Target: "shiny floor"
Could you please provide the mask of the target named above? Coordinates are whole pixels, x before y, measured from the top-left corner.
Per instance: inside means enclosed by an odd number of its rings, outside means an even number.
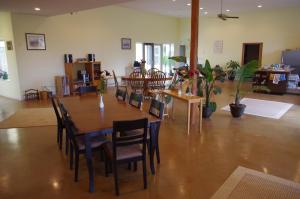
[[[165,119],[162,124],[160,137],[161,163],[157,168],[157,174],[153,177],[149,172],[148,177],[149,186],[147,190],[143,190],[142,175],[140,164],[137,172],[127,170],[126,166],[120,168],[120,198],[194,198],[210,198],[213,194],[239,165],[295,181],[300,183],[300,96],[292,95],[285,95],[281,96],[252,93],[247,94],[248,97],[286,102],[296,104],[279,120],[245,115],[240,119],[233,119],[229,112],[221,111],[221,107],[231,102],[233,86],[230,82],[223,85],[224,90],[223,94],[214,98],[218,103],[218,111],[209,119],[203,121],[203,132],[201,136],[197,131],[197,123],[192,128],[189,136],[186,132],[186,105],[179,101],[175,101],[175,120]],[[58,149],[56,142],[56,126],[44,127],[13,129],[0,129],[0,199],[27,198],[33,199],[62,198],[115,198],[114,191],[113,176],[105,177],[103,164],[98,157],[95,157],[95,193],[88,193],[88,177],[84,157],[80,158],[79,182],[75,183],[73,179],[73,172],[68,167],[68,157]],[[0,97],[0,120],[3,120],[20,108],[35,107],[46,107],[51,105],[47,102],[24,103]]]

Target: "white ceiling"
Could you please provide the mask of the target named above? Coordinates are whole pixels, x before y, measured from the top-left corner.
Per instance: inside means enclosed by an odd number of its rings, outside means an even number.
[[[34,14],[39,15],[50,16],[68,13],[110,5],[116,4],[124,7],[166,15],[178,17],[186,17],[190,16],[190,6],[186,5],[192,1],[190,0],[116,0],[0,0],[0,11],[9,11],[17,13]],[[260,9],[256,6],[261,3],[263,6],[261,10],[277,8],[300,6],[300,0],[223,0],[224,10],[230,9],[232,14],[244,12]],[[207,11],[209,15],[214,15],[220,12],[220,0],[200,0],[200,7],[203,7],[202,14]],[[41,11],[34,11],[35,6],[41,8]]]
[[[128,2],[120,4],[125,7],[147,11],[165,15],[180,17],[186,17],[190,16],[190,6],[186,5],[192,1],[190,0],[174,0],[176,1],[170,0],[135,0]],[[230,9],[230,13],[234,14],[235,13],[248,12],[254,10],[260,9],[264,10],[267,9],[280,8],[287,7],[300,6],[300,0],[223,0],[223,10]],[[220,13],[220,0],[200,0],[200,7],[205,8],[201,12],[203,15],[206,10],[209,15],[215,15]],[[261,8],[256,7],[260,4],[264,6]]]
[[[30,14],[41,15],[46,16],[50,16],[68,13],[89,9],[120,3],[125,2],[130,0],[0,0],[0,11],[9,11],[17,13]],[[34,11],[34,7],[38,7],[42,10],[38,11]]]

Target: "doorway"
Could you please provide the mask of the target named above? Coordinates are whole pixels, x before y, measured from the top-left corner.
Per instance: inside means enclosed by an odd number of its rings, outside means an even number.
[[[262,62],[262,57],[263,43],[243,43],[242,58],[242,63],[243,65],[253,60],[257,60],[257,61],[260,67]]]

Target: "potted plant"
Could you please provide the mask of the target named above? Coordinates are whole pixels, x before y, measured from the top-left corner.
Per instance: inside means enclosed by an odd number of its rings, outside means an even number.
[[[251,80],[252,80],[256,70],[258,69],[258,62],[255,60],[253,60],[242,66],[236,71],[236,75],[235,80],[237,81],[235,95],[235,101],[229,105],[232,116],[237,118],[242,116],[246,107],[246,105],[244,104],[240,104],[241,96],[241,85],[245,82]]]
[[[224,82],[226,74],[221,67],[218,67],[212,68],[208,60],[206,60],[204,67],[202,65],[198,65],[198,69],[202,75],[202,76],[203,77],[198,79],[198,95],[201,96],[205,96],[205,103],[202,108],[202,114],[204,118],[209,118],[212,114],[212,113],[216,111],[217,106],[216,102],[215,102],[211,100],[213,95],[221,94],[222,90],[220,87],[216,86],[216,81],[219,81]]]
[[[238,62],[231,60],[226,64],[226,68],[227,78],[232,81],[236,78],[235,77],[237,71],[240,67],[240,64]]]

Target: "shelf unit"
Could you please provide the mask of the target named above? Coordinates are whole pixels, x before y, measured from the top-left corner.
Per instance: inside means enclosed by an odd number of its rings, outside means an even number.
[[[96,61],[94,62],[79,62],[69,63],[65,63],[65,73],[69,80],[70,89],[70,93],[72,94],[76,93],[76,90],[80,87],[84,86],[88,86],[92,85],[93,86],[97,86],[99,83],[101,71],[101,63],[100,61]],[[81,69],[86,70],[87,74],[89,74],[89,83],[86,84],[82,82],[84,81],[77,80],[77,70]]]
[[[288,82],[288,78],[291,71],[292,70],[258,70],[255,74],[253,86],[264,86],[268,89],[270,93],[275,94],[284,94],[287,92]],[[274,85],[272,76],[275,75],[279,75],[285,74],[285,80],[282,80],[277,83],[279,84],[275,84]],[[263,88],[262,91],[266,92]],[[258,92],[261,90],[255,90]]]

